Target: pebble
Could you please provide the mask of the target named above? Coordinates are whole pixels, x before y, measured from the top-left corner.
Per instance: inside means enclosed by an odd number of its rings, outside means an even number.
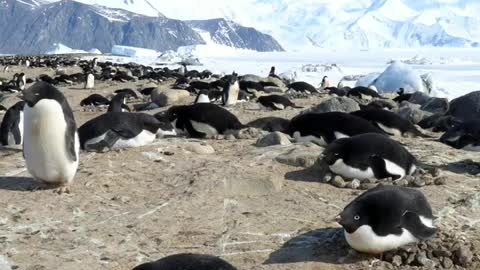
[[[402,258],[400,256],[396,255],[395,255],[392,260],[392,263],[393,265],[398,267],[402,265]]]
[[[459,265],[463,267],[467,267],[472,261],[473,259],[473,255],[469,248],[465,246],[461,246],[461,247],[457,249],[454,251],[453,262],[457,265]]]
[[[444,257],[441,262],[442,266],[446,269],[451,269],[453,266],[453,262],[450,258],[446,257]]]
[[[236,140],[236,137],[232,134],[228,134],[224,136],[225,140]]]
[[[359,189],[364,190],[368,190],[376,187],[377,185],[378,184],[370,183],[364,183],[360,185]]]
[[[359,180],[357,179],[355,179],[351,181],[346,184],[346,188],[354,189],[358,189],[359,188],[361,184]]]
[[[417,187],[424,187],[426,184],[425,180],[421,179],[423,178],[417,177],[412,183],[411,181],[412,186]]]
[[[409,185],[407,184],[409,184],[407,180],[403,179],[398,179],[393,182],[394,184],[395,185],[404,187]]]
[[[346,184],[343,178],[339,176],[335,176],[333,180],[331,182],[332,185],[338,188],[343,188],[347,185]]]
[[[447,180],[447,177],[438,177],[440,178],[436,178],[434,181],[434,184],[437,185],[445,185]]]

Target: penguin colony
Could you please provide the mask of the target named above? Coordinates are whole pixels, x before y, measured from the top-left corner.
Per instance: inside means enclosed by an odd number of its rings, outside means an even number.
[[[249,127],[288,134],[294,142],[310,141],[325,147],[321,157],[331,173],[350,179],[401,179],[414,173],[418,165],[416,158],[395,137],[415,137],[430,138],[409,121],[390,111],[392,105],[374,89],[363,87],[351,88],[340,83],[337,87],[331,87],[327,76],[323,77],[321,85],[318,89],[304,81],[291,82],[278,77],[273,66],[265,81],[257,76],[232,74],[221,76],[208,71],[189,70],[185,63],[175,70],[164,68],[153,68],[135,64],[120,65],[109,62],[98,62],[96,58],[90,61],[63,57],[3,57],[0,62],[6,72],[9,67],[23,64],[30,68],[49,67],[59,70],[54,78],[44,74],[30,79],[23,73],[15,74],[11,80],[0,83],[0,93],[19,94],[22,100],[6,110],[1,124],[0,137],[3,146],[22,145],[27,170],[35,179],[55,188],[61,193],[70,191],[81,157],[81,151],[103,152],[147,145],[158,139],[170,136],[186,136],[196,138],[208,138]],[[347,205],[335,220],[343,227],[346,240],[351,247],[360,252],[378,254],[415,242],[431,239],[436,233],[433,211],[426,197],[419,190],[386,185],[379,185],[361,194]],[[97,87],[95,81],[123,81],[148,80],[160,81],[175,80],[171,89],[185,89],[197,98],[192,105],[176,105],[154,115],[133,111],[127,104],[129,100],[148,99],[156,87],[136,90],[119,88],[110,99],[94,92],[80,102],[80,106],[103,107],[108,108],[106,112],[78,127],[68,100],[58,88],[83,83],[83,88],[93,92]],[[330,95],[354,97],[373,101],[354,112],[302,113],[290,119],[278,117],[260,118],[244,125],[229,109],[242,101],[258,102],[265,110],[301,109],[282,93],[281,88],[312,95]],[[464,121],[446,116],[440,120],[433,119],[421,126],[446,133],[439,140],[452,147],[469,151],[480,151],[480,119]],[[137,266],[133,270],[189,269],[231,270],[237,268],[217,257],[198,254],[178,254]],[[60,72],[60,67],[80,66],[84,72],[70,75]],[[412,97],[401,89],[393,101],[399,103]]]

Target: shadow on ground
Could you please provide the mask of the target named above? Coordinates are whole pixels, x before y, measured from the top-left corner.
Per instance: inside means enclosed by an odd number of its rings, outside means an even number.
[[[344,237],[343,230],[339,228],[327,228],[312,231],[302,234],[288,241],[278,250],[272,253],[268,259],[264,264],[284,264],[306,262],[320,262],[332,264],[349,264],[364,260],[364,257],[354,252],[352,252]]]
[[[475,162],[469,159],[465,160],[459,161],[458,162],[448,163],[450,164],[444,166],[443,169],[446,170],[459,174],[464,174],[475,175],[480,174],[480,163]]]
[[[0,177],[0,190],[19,191],[29,191],[44,190],[54,188],[52,187],[46,186],[44,183],[37,181],[32,178],[26,177]]]

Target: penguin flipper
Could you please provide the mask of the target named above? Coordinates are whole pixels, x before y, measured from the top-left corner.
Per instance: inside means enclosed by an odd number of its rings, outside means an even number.
[[[115,131],[110,130],[108,131],[107,131],[104,138],[100,141],[96,143],[92,144],[85,145],[85,150],[88,151],[100,152],[104,152],[108,149],[112,148],[113,146],[120,138],[119,134]]]
[[[393,175],[389,173],[386,169],[386,164],[384,159],[377,155],[373,155],[369,157],[369,158],[371,165],[373,171],[376,178],[379,179],[384,179],[390,177],[395,177],[397,178],[401,176],[397,175]]]
[[[408,230],[411,233],[417,238],[421,240],[427,240],[433,237],[438,230],[437,228],[430,227],[425,225],[421,220],[419,216],[415,213],[407,211],[402,217],[401,222],[401,226]]]

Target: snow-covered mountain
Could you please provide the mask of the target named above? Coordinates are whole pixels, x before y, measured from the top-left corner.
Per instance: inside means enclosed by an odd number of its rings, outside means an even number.
[[[418,47],[423,46],[478,47],[480,42],[480,0],[310,0],[244,0],[240,1],[224,0],[190,0],[172,1],[150,0],[78,0],[90,4],[95,3],[113,7],[119,7],[154,17],[156,12],[150,6],[170,18],[186,20],[200,20],[216,18],[225,18],[270,34],[288,49],[294,49],[312,46],[338,48]]]
[[[55,1],[47,0],[0,0],[0,53],[35,54],[55,51],[54,44],[61,44],[67,47],[86,51],[95,48],[103,52],[110,52],[115,45],[121,45],[151,49],[159,51],[174,50],[182,46],[205,44],[206,42],[197,29],[193,29],[189,22],[169,18],[161,14],[156,7],[152,4],[153,0],[118,0],[113,4],[106,1],[80,0],[76,1],[70,0]],[[214,43],[244,49],[264,51],[279,51],[283,50],[275,39],[252,28],[248,28],[232,22],[228,22],[229,28],[224,28],[225,20],[206,20],[207,31],[218,29],[227,29],[225,39],[214,39]],[[149,16],[132,12],[149,9]],[[109,4],[109,7],[98,4]]]

